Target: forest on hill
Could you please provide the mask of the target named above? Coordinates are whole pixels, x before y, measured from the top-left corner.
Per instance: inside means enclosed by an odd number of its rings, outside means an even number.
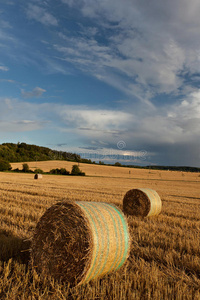
[[[5,160],[11,162],[21,162],[38,161],[57,160],[77,161],[77,162],[81,161],[81,157],[78,155],[73,153],[67,152],[63,152],[55,150],[50,149],[46,147],[37,146],[35,145],[31,145],[24,143],[16,143],[18,144],[10,143],[3,143],[0,147],[0,158],[1,160]]]

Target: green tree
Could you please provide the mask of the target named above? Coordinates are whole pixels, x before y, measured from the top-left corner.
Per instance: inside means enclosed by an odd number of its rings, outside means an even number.
[[[7,171],[12,169],[12,168],[9,162],[1,159],[0,162],[0,171]]]
[[[29,165],[25,163],[21,166],[23,166],[22,171],[25,172],[29,172]]]
[[[43,174],[44,173],[42,169],[38,168],[36,169],[35,169],[34,173],[39,174]]]
[[[57,170],[59,169],[51,169],[50,172],[50,174],[57,174]]]
[[[72,168],[71,175],[85,176],[85,173],[80,170],[78,165],[73,165]]]
[[[65,169],[66,168],[61,168],[60,170],[60,174],[63,175],[69,175],[70,172]]]
[[[50,170],[50,174],[61,175],[68,175],[71,173],[64,168],[59,168],[61,169],[55,168],[57,169],[52,169]]]
[[[122,166],[121,163],[117,162],[116,161],[115,166]]]

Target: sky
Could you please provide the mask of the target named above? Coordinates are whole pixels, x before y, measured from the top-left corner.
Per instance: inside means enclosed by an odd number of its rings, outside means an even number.
[[[0,143],[10,142],[15,143],[22,142],[80,154],[84,158],[112,163],[119,161],[124,164],[149,165],[200,166],[200,2],[196,0],[150,0],[17,0],[0,0]]]

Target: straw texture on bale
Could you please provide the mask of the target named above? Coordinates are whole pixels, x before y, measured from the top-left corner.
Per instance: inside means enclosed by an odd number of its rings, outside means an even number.
[[[72,286],[89,282],[90,280],[95,279],[120,268],[124,263],[129,254],[130,244],[130,237],[126,220],[122,212],[115,205],[97,202],[78,202],[66,201],[55,204],[46,211],[37,224],[33,238],[32,245],[32,263],[37,272],[45,276],[51,275],[54,279],[69,283]]]
[[[142,188],[140,189],[132,189],[127,192],[124,197],[123,202],[123,210],[125,214],[137,216],[148,217],[158,215],[161,211],[162,207],[162,203],[160,198],[157,192],[154,190],[146,188]]]

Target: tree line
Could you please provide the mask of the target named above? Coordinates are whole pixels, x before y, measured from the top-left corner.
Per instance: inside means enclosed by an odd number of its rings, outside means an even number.
[[[39,146],[26,144],[27,143],[16,143],[18,144],[10,143],[3,143],[0,147],[0,159],[5,160],[11,162],[37,161],[58,160],[76,161],[77,162],[81,161],[81,156],[74,153],[57,151],[58,150],[53,150],[46,147]]]
[[[9,162],[2,160],[0,160],[0,171],[10,171],[20,173],[30,173],[41,174],[45,173],[45,174],[64,175],[72,175],[81,176],[85,176],[85,173],[81,171],[78,165],[73,165],[72,168],[71,172],[65,169],[66,168],[61,168],[51,169],[50,172],[45,172],[41,169],[38,168],[34,170],[34,171],[30,169],[28,164],[27,163],[23,163],[22,165],[22,169],[17,168],[13,170]]]

